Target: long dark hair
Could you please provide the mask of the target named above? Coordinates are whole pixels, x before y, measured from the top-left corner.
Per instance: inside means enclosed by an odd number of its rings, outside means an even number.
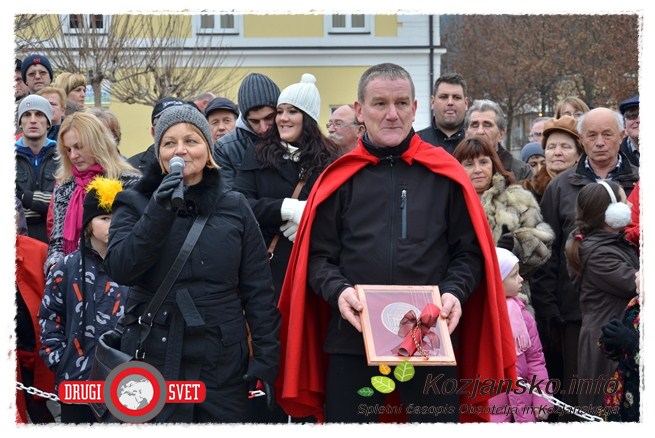
[[[605,187],[597,183],[589,183],[579,191],[576,201],[576,227],[566,243],[565,250],[566,258],[573,272],[577,275],[581,275],[581,269],[582,265],[580,255],[580,249],[583,237],[588,234],[605,226],[605,212],[612,201]],[[605,180],[612,190],[617,200],[620,199],[619,192],[619,185],[613,181]]]
[[[300,139],[291,145],[299,148],[299,159],[298,163],[303,174],[309,176],[315,173],[320,173],[339,156],[338,146],[321,132],[316,121],[301,110],[296,107],[295,108],[303,114],[302,131]],[[256,157],[262,168],[273,167],[274,163],[278,162],[287,151],[280,138],[277,124],[274,124],[269,135],[265,138],[257,141],[255,148]]]

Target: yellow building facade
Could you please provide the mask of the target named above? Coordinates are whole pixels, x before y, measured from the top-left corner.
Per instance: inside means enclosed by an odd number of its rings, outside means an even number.
[[[440,46],[439,29],[439,17],[434,15],[180,15],[175,31],[183,35],[185,49],[192,48],[206,38],[220,42],[221,65],[214,70],[218,76],[228,71],[239,79],[254,71],[269,76],[281,89],[300,80],[302,73],[312,73],[317,79],[317,86],[321,94],[320,125],[323,130],[332,110],[343,104],[352,104],[356,99],[358,80],[362,72],[372,65],[384,62],[397,63],[407,69],[415,82],[418,109],[414,127],[418,130],[430,125],[430,97],[431,88],[441,69],[440,57],[446,50]],[[152,143],[150,120],[152,106],[125,103],[113,98],[110,83],[107,89],[110,110],[116,114],[120,122],[122,131],[121,152],[128,157],[144,150]],[[238,80],[220,90],[200,89],[189,95],[176,97],[189,101],[201,93],[210,92],[237,101]],[[161,16],[151,15],[151,26],[144,26],[141,38],[146,39],[162,23]],[[121,15],[101,16],[108,32],[120,23]],[[70,18],[59,15],[60,22],[70,24]],[[64,25],[61,33],[74,32]],[[80,15],[80,21],[92,17]],[[49,55],[45,47],[42,54]],[[53,62],[56,74],[58,66]]]

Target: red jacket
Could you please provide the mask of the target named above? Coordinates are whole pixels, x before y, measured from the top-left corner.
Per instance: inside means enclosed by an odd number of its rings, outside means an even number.
[[[315,416],[322,423],[325,394],[325,378],[327,359],[323,347],[330,310],[325,302],[313,292],[307,290],[306,281],[311,230],[317,207],[358,171],[370,164],[377,164],[380,160],[366,151],[360,142],[359,146],[339,159],[324,171],[315,184],[307,202],[294,244],[280,298],[279,307],[282,315],[280,371],[276,383],[277,401],[289,415],[296,417]],[[463,314],[457,328],[460,346],[456,354],[460,379],[495,380],[516,378],[514,342],[507,312],[504,292],[493,241],[486,217],[475,191],[462,167],[443,150],[424,142],[416,134],[401,158],[409,164],[418,163],[461,184],[465,199],[481,248],[485,262],[484,269],[485,275],[478,288],[463,305]],[[462,394],[460,403],[486,407],[490,394]],[[488,413],[460,415],[461,422],[489,421]]]
[[[27,236],[16,235],[16,286],[28,308],[31,317],[35,335],[35,348],[33,352],[21,351],[17,353],[17,380],[21,381],[19,364],[34,370],[34,386],[43,391],[51,393],[54,391],[54,373],[49,370],[38,354],[41,347],[40,336],[40,328],[37,316],[45,288],[45,281],[43,268],[47,252],[47,244]],[[16,391],[17,413],[17,422],[27,423],[27,418],[25,400],[26,391]]]
[[[631,204],[631,216],[632,222],[626,229],[626,239],[632,242],[640,249],[640,201],[639,194],[640,190],[639,188],[640,184],[638,181],[631,193],[627,199]]]

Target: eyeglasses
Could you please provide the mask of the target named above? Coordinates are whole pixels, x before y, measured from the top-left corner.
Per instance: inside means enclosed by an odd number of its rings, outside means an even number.
[[[31,77],[36,77],[36,75],[43,76],[49,75],[49,73],[45,70],[38,70],[34,71],[28,72],[26,76]]]
[[[569,111],[565,112],[563,112],[562,115],[570,116],[576,118],[576,119],[584,115],[584,112],[580,111],[573,112]]]
[[[533,133],[530,133],[529,136],[531,138],[540,138],[544,135],[543,134],[542,132],[537,132]]]
[[[338,129],[343,127],[350,126],[359,126],[359,124],[357,123],[348,123],[340,121],[331,121],[327,122],[326,127],[328,129],[333,126]]]
[[[629,110],[624,113],[625,120],[634,120],[638,118],[639,118],[639,111],[637,110],[629,111]]]

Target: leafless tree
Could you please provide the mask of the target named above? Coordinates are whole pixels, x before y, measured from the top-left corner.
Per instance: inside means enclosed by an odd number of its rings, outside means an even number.
[[[487,98],[497,101],[506,113],[509,133],[515,117],[528,112],[540,112],[545,115],[552,114],[556,104],[563,96],[576,95],[592,106],[616,107],[620,100],[638,93],[639,41],[640,20],[636,14],[612,15],[477,15],[449,17],[444,33],[444,44],[448,50],[443,63],[446,71],[457,71],[467,79],[470,98]]]
[[[130,104],[142,104],[151,106],[161,97],[172,96],[187,100],[204,91],[212,91],[217,94],[232,87],[243,78],[236,73],[241,61],[230,67],[223,67],[227,53],[215,38],[195,35],[191,31],[189,16],[177,15],[95,15],[73,14],[64,16],[50,15],[40,21],[38,26],[25,25],[17,36],[17,42],[29,40],[30,35],[43,33],[55,36],[45,41],[39,51],[48,57],[56,70],[84,73],[94,92],[95,106],[101,106],[101,92],[104,87],[110,87],[113,99]],[[17,17],[17,21],[25,22],[26,18]]]

